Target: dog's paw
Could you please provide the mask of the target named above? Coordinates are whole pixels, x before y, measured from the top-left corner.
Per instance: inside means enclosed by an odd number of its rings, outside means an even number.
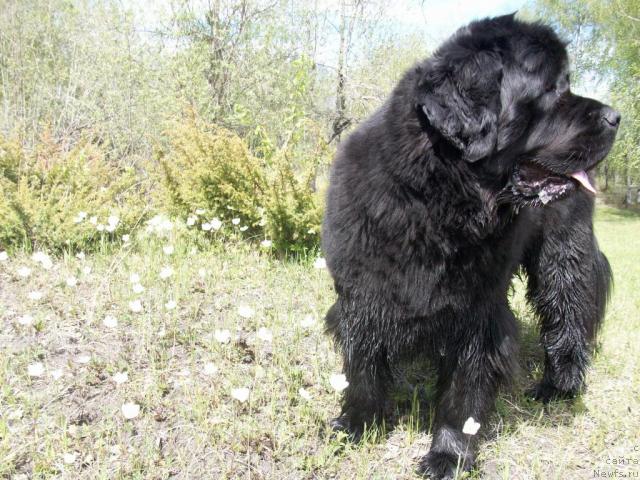
[[[471,465],[462,465],[462,459],[459,461],[457,456],[442,452],[436,452],[430,451],[427,455],[423,457],[419,463],[417,470],[418,475],[431,480],[451,480],[455,478],[457,473],[461,473],[470,469]]]
[[[544,382],[540,382],[529,389],[525,392],[526,396],[533,399],[533,400],[540,401],[544,404],[547,404],[552,401],[557,400],[570,400],[576,398],[577,394],[576,390],[564,391],[559,389],[554,386]]]
[[[340,416],[333,419],[328,423],[332,431],[332,438],[338,438],[341,434],[345,434],[347,439],[353,443],[357,443],[361,440],[364,430],[363,426],[352,421],[349,416],[343,414]]]

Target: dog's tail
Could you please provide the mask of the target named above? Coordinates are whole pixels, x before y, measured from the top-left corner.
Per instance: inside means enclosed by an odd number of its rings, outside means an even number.
[[[596,241],[593,270],[595,278],[595,292],[596,314],[595,320],[592,324],[587,326],[587,332],[588,338],[595,340],[603,320],[605,314],[605,310],[610,297],[613,284],[613,274],[609,263],[606,256],[600,251]]]

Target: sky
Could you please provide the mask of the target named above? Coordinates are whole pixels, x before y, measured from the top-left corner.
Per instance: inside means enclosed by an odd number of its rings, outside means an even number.
[[[511,13],[521,9],[530,2],[526,0],[400,0],[392,3],[388,10],[388,15],[394,18],[397,22],[423,31],[426,37],[436,43],[440,43],[451,35],[460,27],[465,25],[471,21],[489,16],[496,16]]]

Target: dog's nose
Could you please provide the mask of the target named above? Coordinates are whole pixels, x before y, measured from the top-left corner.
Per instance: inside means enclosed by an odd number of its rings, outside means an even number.
[[[620,113],[613,109],[609,107],[604,107],[601,112],[603,121],[604,119],[605,125],[612,127],[616,127],[619,125],[621,117]]]

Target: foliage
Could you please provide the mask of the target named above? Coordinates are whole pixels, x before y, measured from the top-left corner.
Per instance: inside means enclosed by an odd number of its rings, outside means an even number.
[[[160,185],[160,201],[176,215],[193,216],[199,210],[205,211],[207,216],[202,223],[211,225],[211,220],[216,219],[224,224],[223,233],[234,231],[245,238],[270,239],[277,251],[303,251],[317,246],[321,214],[317,197],[312,188],[312,172],[294,172],[288,150],[270,151],[267,147],[261,150],[269,154],[261,159],[251,153],[245,141],[236,134],[220,126],[208,124],[192,116],[182,124],[178,124],[167,133],[171,140],[168,147],[158,152],[158,160],[161,165]],[[235,218],[240,220],[235,225],[230,221]]]
[[[0,199],[0,242],[5,248],[10,245],[55,250],[94,250],[103,242],[118,240],[123,232],[127,232],[143,218],[145,205],[134,169],[117,169],[107,162],[104,152],[97,146],[87,141],[81,141],[69,151],[64,150],[51,140],[45,139],[32,154],[27,154],[14,143],[0,139],[0,187],[3,195]]]
[[[582,83],[594,85],[599,81],[607,87],[612,105],[622,112],[622,122],[615,147],[607,161],[611,169],[618,173],[624,173],[631,182],[631,176],[640,177],[640,102],[640,41],[640,3],[635,0],[573,0],[569,1],[549,0],[538,0],[537,6],[539,11],[564,31],[564,35],[572,40],[570,46],[579,76],[583,79]]]

